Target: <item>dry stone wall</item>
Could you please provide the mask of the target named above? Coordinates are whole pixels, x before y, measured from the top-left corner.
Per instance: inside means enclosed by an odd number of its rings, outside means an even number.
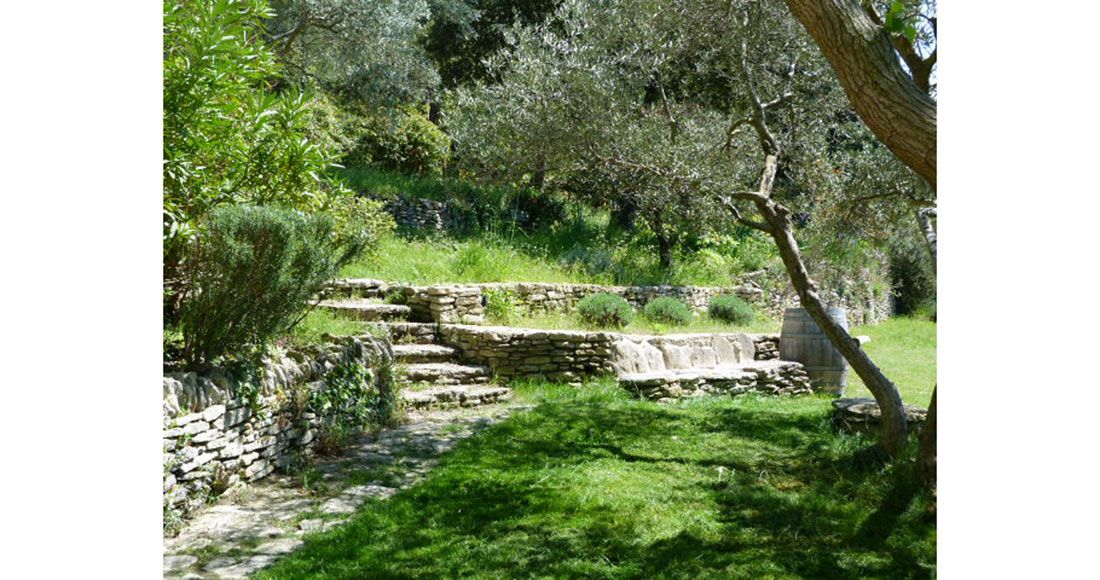
[[[752,336],[740,333],[694,334],[658,336],[629,335],[620,333],[529,329],[467,325],[440,325],[440,334],[443,342],[457,349],[465,359],[488,365],[495,374],[505,379],[536,377],[575,383],[586,377],[613,374],[620,377],[640,373],[727,367],[743,364],[755,360],[755,347]]]
[[[337,420],[333,414],[319,415],[302,408],[301,401],[313,391],[326,388],[326,375],[339,365],[353,362],[367,366],[371,394],[393,388],[381,368],[392,363],[392,353],[388,341],[368,337],[337,339],[331,343],[291,352],[265,360],[257,380],[248,380],[220,368],[201,374],[190,372],[170,373],[163,376],[163,406],[164,508],[186,512],[201,504],[206,498],[242,481],[249,482],[263,478],[275,469],[311,452],[320,428]]]
[[[537,330],[506,327],[488,327],[465,325],[442,325],[440,331],[443,342],[459,350],[464,358],[488,365],[495,374],[505,379],[536,377],[568,382],[579,382],[582,378],[612,373],[612,334],[599,332]]]
[[[780,293],[764,290],[753,279],[731,288],[682,286],[605,286],[589,284],[523,283],[454,284],[421,286],[393,284],[371,279],[344,279],[333,282],[326,293],[327,297],[398,299],[413,308],[413,321],[428,322],[480,324],[485,320],[485,302],[491,293],[502,293],[522,312],[572,312],[579,301],[587,295],[604,292],[622,296],[635,308],[639,310],[656,297],[673,297],[682,301],[697,314],[705,312],[709,301],[717,295],[733,293],[775,318],[781,317],[784,308],[799,305],[798,297],[792,291]],[[890,297],[864,298],[854,295],[843,295],[823,290],[827,302],[847,308],[849,321],[853,324],[880,322],[892,312]]]
[[[676,399],[709,395],[736,395],[753,391],[771,395],[796,395],[813,393],[810,378],[801,364],[789,361],[771,360],[750,363],[741,367],[688,370],[673,372],[652,372],[622,377],[619,384],[640,397],[663,402]]]

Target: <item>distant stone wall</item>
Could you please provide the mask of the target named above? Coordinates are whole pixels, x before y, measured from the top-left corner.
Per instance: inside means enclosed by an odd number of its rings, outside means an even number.
[[[521,312],[571,312],[582,298],[591,294],[605,292],[621,296],[639,310],[656,297],[674,297],[684,302],[697,314],[704,313],[711,298],[722,294],[733,293],[775,318],[781,318],[784,308],[798,306],[799,300],[793,291],[781,293],[767,291],[751,280],[733,287],[655,286],[605,286],[589,284],[511,283],[456,284],[421,286],[403,285],[368,279],[344,279],[331,282],[325,296],[332,298],[396,298],[413,308],[413,321],[429,322],[481,324],[485,315],[484,303],[489,293],[498,292],[506,293]],[[872,324],[885,319],[892,311],[892,302],[888,296],[881,298],[860,297],[854,294],[842,296],[834,291],[822,290],[827,303],[847,308],[850,324]]]
[[[679,286],[605,286],[590,284],[522,283],[453,284],[425,286],[392,285],[382,281],[366,279],[343,279],[330,283],[326,296],[332,298],[381,298],[397,297],[411,308],[413,321],[427,322],[480,324],[484,321],[486,301],[490,293],[506,293],[520,312],[572,312],[578,302],[590,294],[609,293],[621,296],[637,309],[642,309],[651,300],[658,297],[673,297],[681,300],[697,313],[703,313],[712,297],[722,294],[733,293],[752,303],[762,306],[763,291],[750,284],[730,288]]]
[[[295,409],[291,401],[311,390],[326,388],[325,376],[341,363],[356,362],[368,367],[373,391],[392,388],[386,380],[380,380],[376,368],[393,360],[388,341],[366,337],[341,339],[332,343],[295,351],[264,362],[258,384],[235,377],[224,369],[215,369],[203,374],[191,372],[170,373],[163,376],[163,407],[164,497],[165,507],[186,512],[235,483],[263,478],[276,468],[311,452],[318,428],[335,420],[336,416],[320,415]]]

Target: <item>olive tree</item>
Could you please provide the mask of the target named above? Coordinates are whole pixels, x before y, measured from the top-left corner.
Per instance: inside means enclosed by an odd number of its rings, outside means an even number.
[[[802,215],[829,208],[830,201],[870,192],[850,178],[856,168],[874,174],[875,148],[844,147],[838,133],[848,132],[868,142],[819,52],[780,2],[749,2],[734,0],[695,0],[673,3],[644,0],[623,0],[596,5],[566,0],[550,24],[514,30],[510,65],[496,84],[458,92],[452,126],[460,146],[478,151],[479,162],[504,174],[544,174],[564,180],[594,174],[649,204],[639,214],[653,230],[675,220],[686,230],[712,222],[714,205],[720,204],[740,223],[772,237],[800,301],[876,397],[883,412],[885,426],[880,447],[889,456],[898,456],[905,441],[906,419],[900,393],[846,331],[826,316],[825,305],[795,236]],[[871,184],[893,180],[886,176]]]
[[[390,107],[427,100],[439,84],[439,76],[429,56],[418,43],[430,14],[426,0],[272,0],[273,13],[266,21],[267,37],[285,68],[287,77],[303,85],[311,83],[368,103],[375,107]]]

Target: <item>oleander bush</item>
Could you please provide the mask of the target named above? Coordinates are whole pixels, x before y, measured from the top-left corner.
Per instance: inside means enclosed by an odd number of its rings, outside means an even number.
[[[689,324],[693,317],[692,313],[689,307],[681,301],[672,297],[658,297],[648,302],[644,309],[644,314],[646,318],[652,322],[677,326],[681,326]]]
[[[629,303],[622,297],[607,293],[598,293],[587,296],[577,303],[577,314],[581,321],[588,325],[601,328],[621,328],[629,324],[634,319],[634,313]]]
[[[753,321],[755,317],[755,312],[752,306],[742,299],[734,295],[720,295],[712,299],[708,305],[708,315],[714,319],[731,324],[744,325]]]

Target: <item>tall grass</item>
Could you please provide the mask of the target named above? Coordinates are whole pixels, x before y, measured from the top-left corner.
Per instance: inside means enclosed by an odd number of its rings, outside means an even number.
[[[677,255],[671,268],[660,266],[652,236],[643,228],[628,233],[610,225],[608,212],[569,202],[564,221],[528,232],[507,219],[506,200],[514,190],[504,187],[484,186],[456,178],[406,175],[370,168],[348,168],[338,173],[353,190],[384,196],[403,196],[453,202],[480,216],[478,230],[426,238],[423,233],[396,238],[385,244],[379,260],[349,266],[344,275],[372,277],[415,284],[449,282],[534,281],[642,285],[679,285],[724,286],[740,281],[742,273],[758,269],[777,259],[773,245],[757,233],[745,232],[714,247],[696,248]]]

